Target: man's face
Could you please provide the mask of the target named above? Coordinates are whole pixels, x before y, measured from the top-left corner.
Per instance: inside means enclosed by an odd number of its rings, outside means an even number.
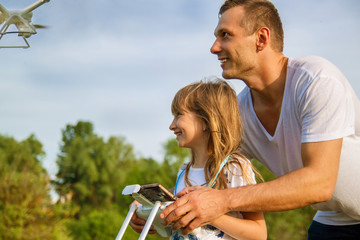
[[[249,75],[256,65],[256,41],[255,34],[249,35],[240,24],[241,20],[245,15],[242,7],[238,6],[225,11],[220,18],[214,33],[216,38],[215,42],[211,48],[211,52],[217,55],[220,61],[223,72],[222,74],[224,78],[229,79],[234,78],[241,79],[245,78]]]

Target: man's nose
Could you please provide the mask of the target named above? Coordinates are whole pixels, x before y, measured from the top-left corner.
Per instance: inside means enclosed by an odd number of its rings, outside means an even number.
[[[218,40],[215,40],[215,41],[212,46],[210,50],[211,53],[216,54],[220,52],[221,51],[220,46],[220,44]]]

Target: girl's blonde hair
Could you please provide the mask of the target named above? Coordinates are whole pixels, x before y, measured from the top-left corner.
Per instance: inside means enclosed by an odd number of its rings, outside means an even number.
[[[226,81],[219,79],[210,81],[206,80],[193,83],[186,86],[178,91],[173,100],[171,107],[172,114],[175,116],[179,113],[190,111],[194,113],[205,122],[209,135],[209,139],[207,149],[209,158],[204,168],[206,184],[213,180],[220,168],[221,164],[226,157],[230,155],[227,166],[231,163],[236,163],[240,166],[246,181],[251,184],[251,176],[247,176],[248,171],[242,165],[238,159],[244,158],[240,152],[240,144],[242,140],[242,124],[236,94],[235,92]],[[223,189],[227,188],[227,180],[224,171],[221,171],[213,188],[219,189]],[[191,186],[188,176],[189,170],[194,163],[194,158],[192,153],[192,158],[189,164],[187,164],[185,171],[185,182],[187,186]]]

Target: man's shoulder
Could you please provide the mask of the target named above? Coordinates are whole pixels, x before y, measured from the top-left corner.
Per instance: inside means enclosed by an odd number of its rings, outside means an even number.
[[[287,81],[294,83],[292,85],[298,88],[307,87],[312,84],[323,85],[327,86],[331,82],[335,87],[342,82],[346,81],[346,79],[340,70],[333,64],[329,61],[324,58],[316,56],[307,56],[291,59],[289,57]]]
[[[322,64],[329,63],[329,61],[328,60],[324,58],[319,56],[310,55],[308,56],[304,56],[293,58],[289,58],[289,64],[297,65],[301,66],[302,65],[318,63]]]
[[[304,57],[293,58],[289,58],[288,69],[291,69],[297,71],[302,71],[312,75],[318,75],[325,72],[331,71],[331,72],[338,68],[336,66],[331,63],[331,62],[324,58],[319,56],[302,56]]]

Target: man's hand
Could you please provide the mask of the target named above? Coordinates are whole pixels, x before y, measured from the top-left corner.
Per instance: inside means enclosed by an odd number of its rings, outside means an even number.
[[[143,219],[138,217],[136,213],[137,212],[135,212],[132,217],[129,224],[133,229],[135,231],[138,233],[141,233],[143,229],[146,222],[147,221]],[[151,234],[155,234],[156,232],[152,225],[148,233]],[[130,206],[133,204],[140,205],[137,201],[134,201]]]
[[[215,190],[210,188],[198,186],[190,187],[184,189],[176,195],[180,198],[165,209],[163,211],[159,216],[164,219],[166,225],[173,223],[173,230],[182,229],[182,234],[188,234],[195,229],[208,223],[227,212],[226,204],[225,201],[226,197],[222,190]]]

